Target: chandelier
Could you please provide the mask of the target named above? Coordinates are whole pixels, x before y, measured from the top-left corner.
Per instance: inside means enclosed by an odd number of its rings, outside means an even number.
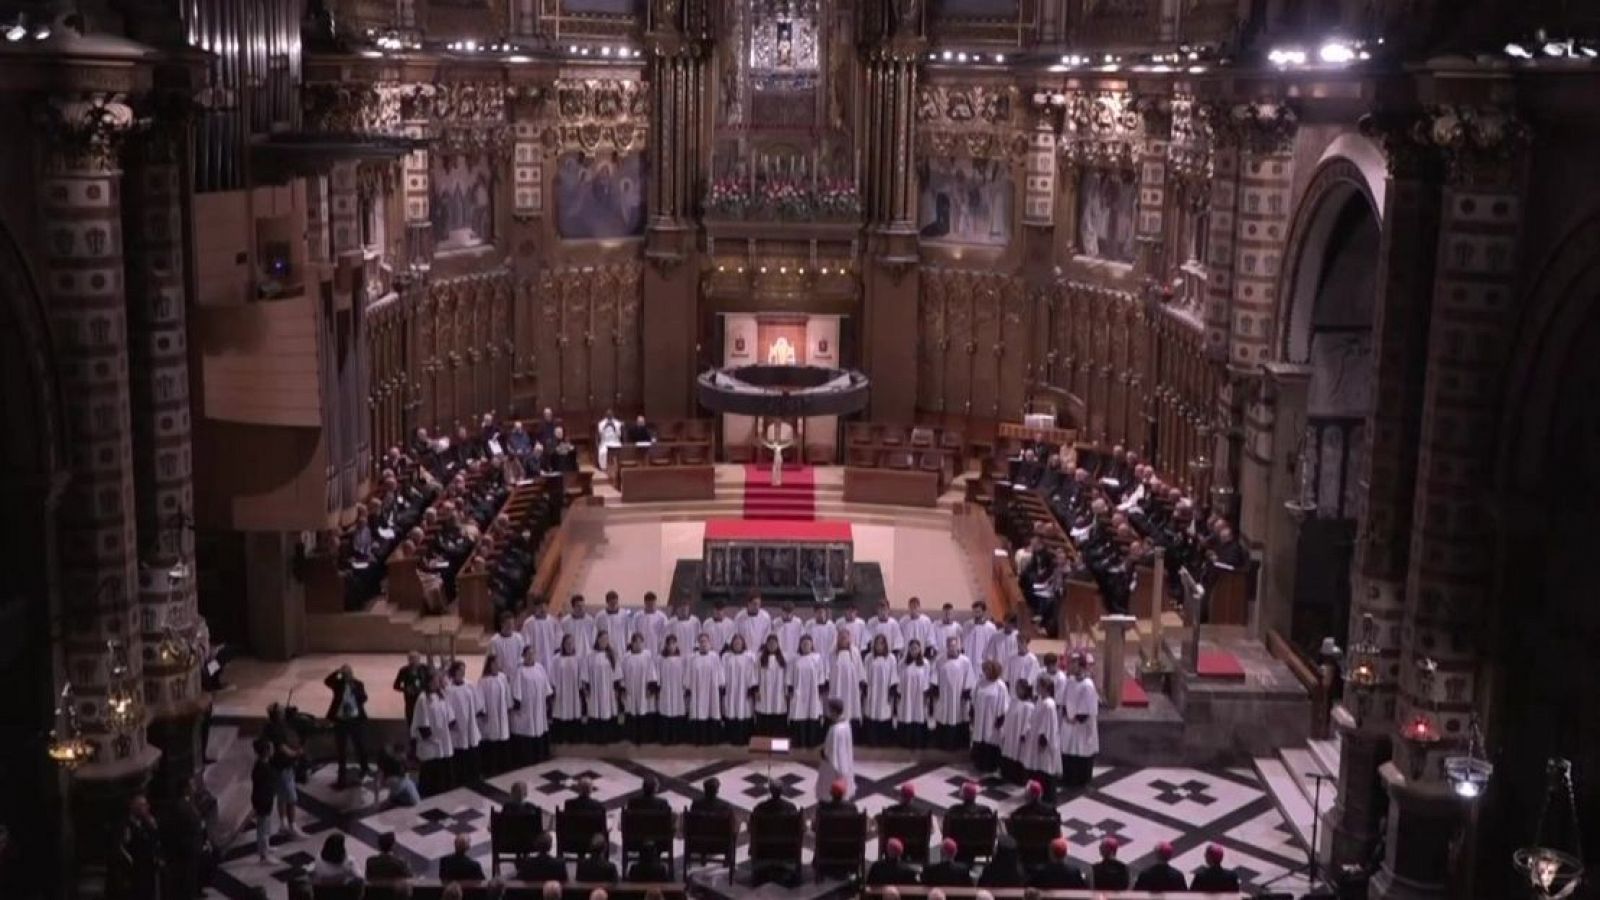
[[[1352,711],[1358,727],[1365,715],[1371,696],[1379,681],[1379,661],[1381,650],[1377,642],[1377,623],[1371,613],[1362,615],[1356,640],[1349,648],[1344,682],[1356,699],[1356,708]]]
[[[73,686],[69,681],[61,691],[54,715],[56,725],[51,732],[47,752],[51,760],[67,771],[71,771],[92,760],[96,751],[95,746],[81,735]]]
[[[1568,759],[1552,758],[1547,765],[1547,789],[1535,836],[1535,844],[1515,851],[1513,855],[1513,866],[1526,878],[1536,897],[1557,900],[1571,896],[1581,884],[1585,871],[1571,775],[1571,763]],[[1565,806],[1565,822],[1552,822],[1551,808],[1553,804]],[[1564,824],[1570,833],[1563,841],[1551,830]],[[1556,843],[1566,843],[1565,849],[1555,847]]]

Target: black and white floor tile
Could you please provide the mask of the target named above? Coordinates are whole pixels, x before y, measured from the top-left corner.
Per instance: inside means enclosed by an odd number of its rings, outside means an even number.
[[[376,803],[371,789],[334,789],[331,769],[319,770],[301,793],[298,815],[304,837],[273,846],[274,863],[257,863],[252,829],[247,827],[228,851],[215,893],[229,900],[248,900],[261,887],[269,900],[286,900],[288,882],[296,866],[309,866],[329,832],[341,831],[358,871],[384,832],[394,832],[399,849],[418,873],[436,873],[436,861],[451,852],[457,835],[467,835],[474,855],[488,864],[490,811],[505,801],[514,782],[524,782],[533,803],[551,812],[573,796],[575,783],[586,776],[594,782],[597,797],[611,810],[614,835],[624,802],[637,793],[644,777],[655,775],[669,804],[678,811],[700,796],[705,778],[718,777],[723,798],[746,813],[765,797],[769,777],[784,785],[785,796],[804,809],[816,805],[816,765],[799,760],[746,761],[643,757],[600,759],[559,758],[430,798],[415,808],[387,808]],[[1124,845],[1120,856],[1136,870],[1148,863],[1158,843],[1170,840],[1177,852],[1176,864],[1185,871],[1200,867],[1206,845],[1217,842],[1253,888],[1282,877],[1304,860],[1304,851],[1251,770],[1097,767],[1088,790],[1076,796],[1062,795],[1059,806],[1073,857],[1083,863],[1095,857],[1100,840],[1113,835]],[[963,766],[876,760],[857,765],[857,800],[871,814],[897,801],[901,784],[913,784],[918,802],[937,814],[959,801],[961,784],[977,779],[983,799],[1006,815],[1024,800],[1022,788],[980,775]],[[1294,873],[1273,883],[1276,890],[1305,891],[1305,880]]]

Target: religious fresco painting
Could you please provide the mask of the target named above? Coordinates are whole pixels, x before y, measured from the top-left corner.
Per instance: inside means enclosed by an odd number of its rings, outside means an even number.
[[[931,7],[935,16],[941,18],[992,19],[1015,19],[1018,14],[1018,0],[933,0]]]
[[[919,228],[922,237],[934,242],[999,247],[1010,242],[1013,214],[1014,190],[1009,165],[1002,161],[982,159],[937,159],[923,162],[920,167]]]
[[[1130,174],[1119,170],[1084,169],[1078,181],[1078,243],[1084,255],[1111,262],[1132,263],[1135,258],[1135,237],[1137,184]]]
[[[471,248],[487,243],[493,239],[493,178],[488,161],[461,156],[435,157],[431,182],[430,211],[436,246],[441,250]]]
[[[618,154],[610,152],[587,154],[569,152],[559,158],[555,180],[556,220],[558,234],[564,239],[612,239],[638,236],[643,233],[645,221],[645,186],[644,159],[641,153]]]
[[[562,11],[569,14],[610,15],[628,16],[642,14],[645,0],[562,0],[561,5]]]

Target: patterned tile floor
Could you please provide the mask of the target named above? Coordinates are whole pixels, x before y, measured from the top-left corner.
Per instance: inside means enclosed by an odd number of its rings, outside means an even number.
[[[533,803],[551,812],[572,796],[576,778],[590,776],[617,829],[621,806],[638,791],[644,776],[657,775],[670,806],[679,811],[701,795],[703,780],[714,775],[722,782],[722,796],[741,810],[749,810],[764,796],[768,776],[783,782],[790,799],[804,809],[814,805],[816,766],[800,760],[748,761],[640,758],[618,759],[560,758],[439,795],[412,809],[375,806],[371,791],[333,789],[331,767],[318,771],[301,794],[298,819],[305,838],[273,846],[278,862],[264,865],[255,860],[253,831],[248,825],[228,853],[211,895],[237,900],[251,898],[259,886],[270,900],[284,900],[293,868],[310,864],[328,832],[342,831],[358,870],[375,849],[379,834],[394,831],[401,852],[419,873],[436,874],[436,860],[450,852],[457,834],[469,835],[473,854],[487,865],[489,811],[504,802],[514,781],[526,782]],[[1097,768],[1088,790],[1059,804],[1073,859],[1090,860],[1100,839],[1113,834],[1125,843],[1121,857],[1136,871],[1149,861],[1157,843],[1171,840],[1177,852],[1176,865],[1185,872],[1199,867],[1207,843],[1221,844],[1249,887],[1256,888],[1283,875],[1303,860],[1303,850],[1254,775],[1247,769]],[[933,763],[872,761],[858,767],[858,803],[871,814],[893,802],[902,783],[914,784],[918,803],[938,814],[958,801],[960,785],[974,775],[964,767]],[[1022,801],[1022,789],[993,778],[982,778],[982,797],[1005,815]],[[1293,875],[1273,882],[1274,889],[1298,894],[1308,889],[1303,878]],[[868,845],[868,859],[876,857],[876,845]]]

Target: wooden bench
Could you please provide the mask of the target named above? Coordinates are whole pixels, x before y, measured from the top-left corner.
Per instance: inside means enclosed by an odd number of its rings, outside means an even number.
[[[697,861],[704,862],[714,859],[720,860],[731,872],[736,865],[736,852],[739,823],[732,811],[722,812],[686,810],[683,815],[684,844],[683,859],[686,869]]]
[[[883,468],[867,468],[847,465],[844,474],[844,498],[846,502],[911,506],[936,508],[942,488],[941,473],[913,469],[899,470]]]
[[[631,468],[622,470],[620,488],[623,502],[645,502],[711,500],[715,495],[715,469],[711,464],[689,465],[672,465]]]

